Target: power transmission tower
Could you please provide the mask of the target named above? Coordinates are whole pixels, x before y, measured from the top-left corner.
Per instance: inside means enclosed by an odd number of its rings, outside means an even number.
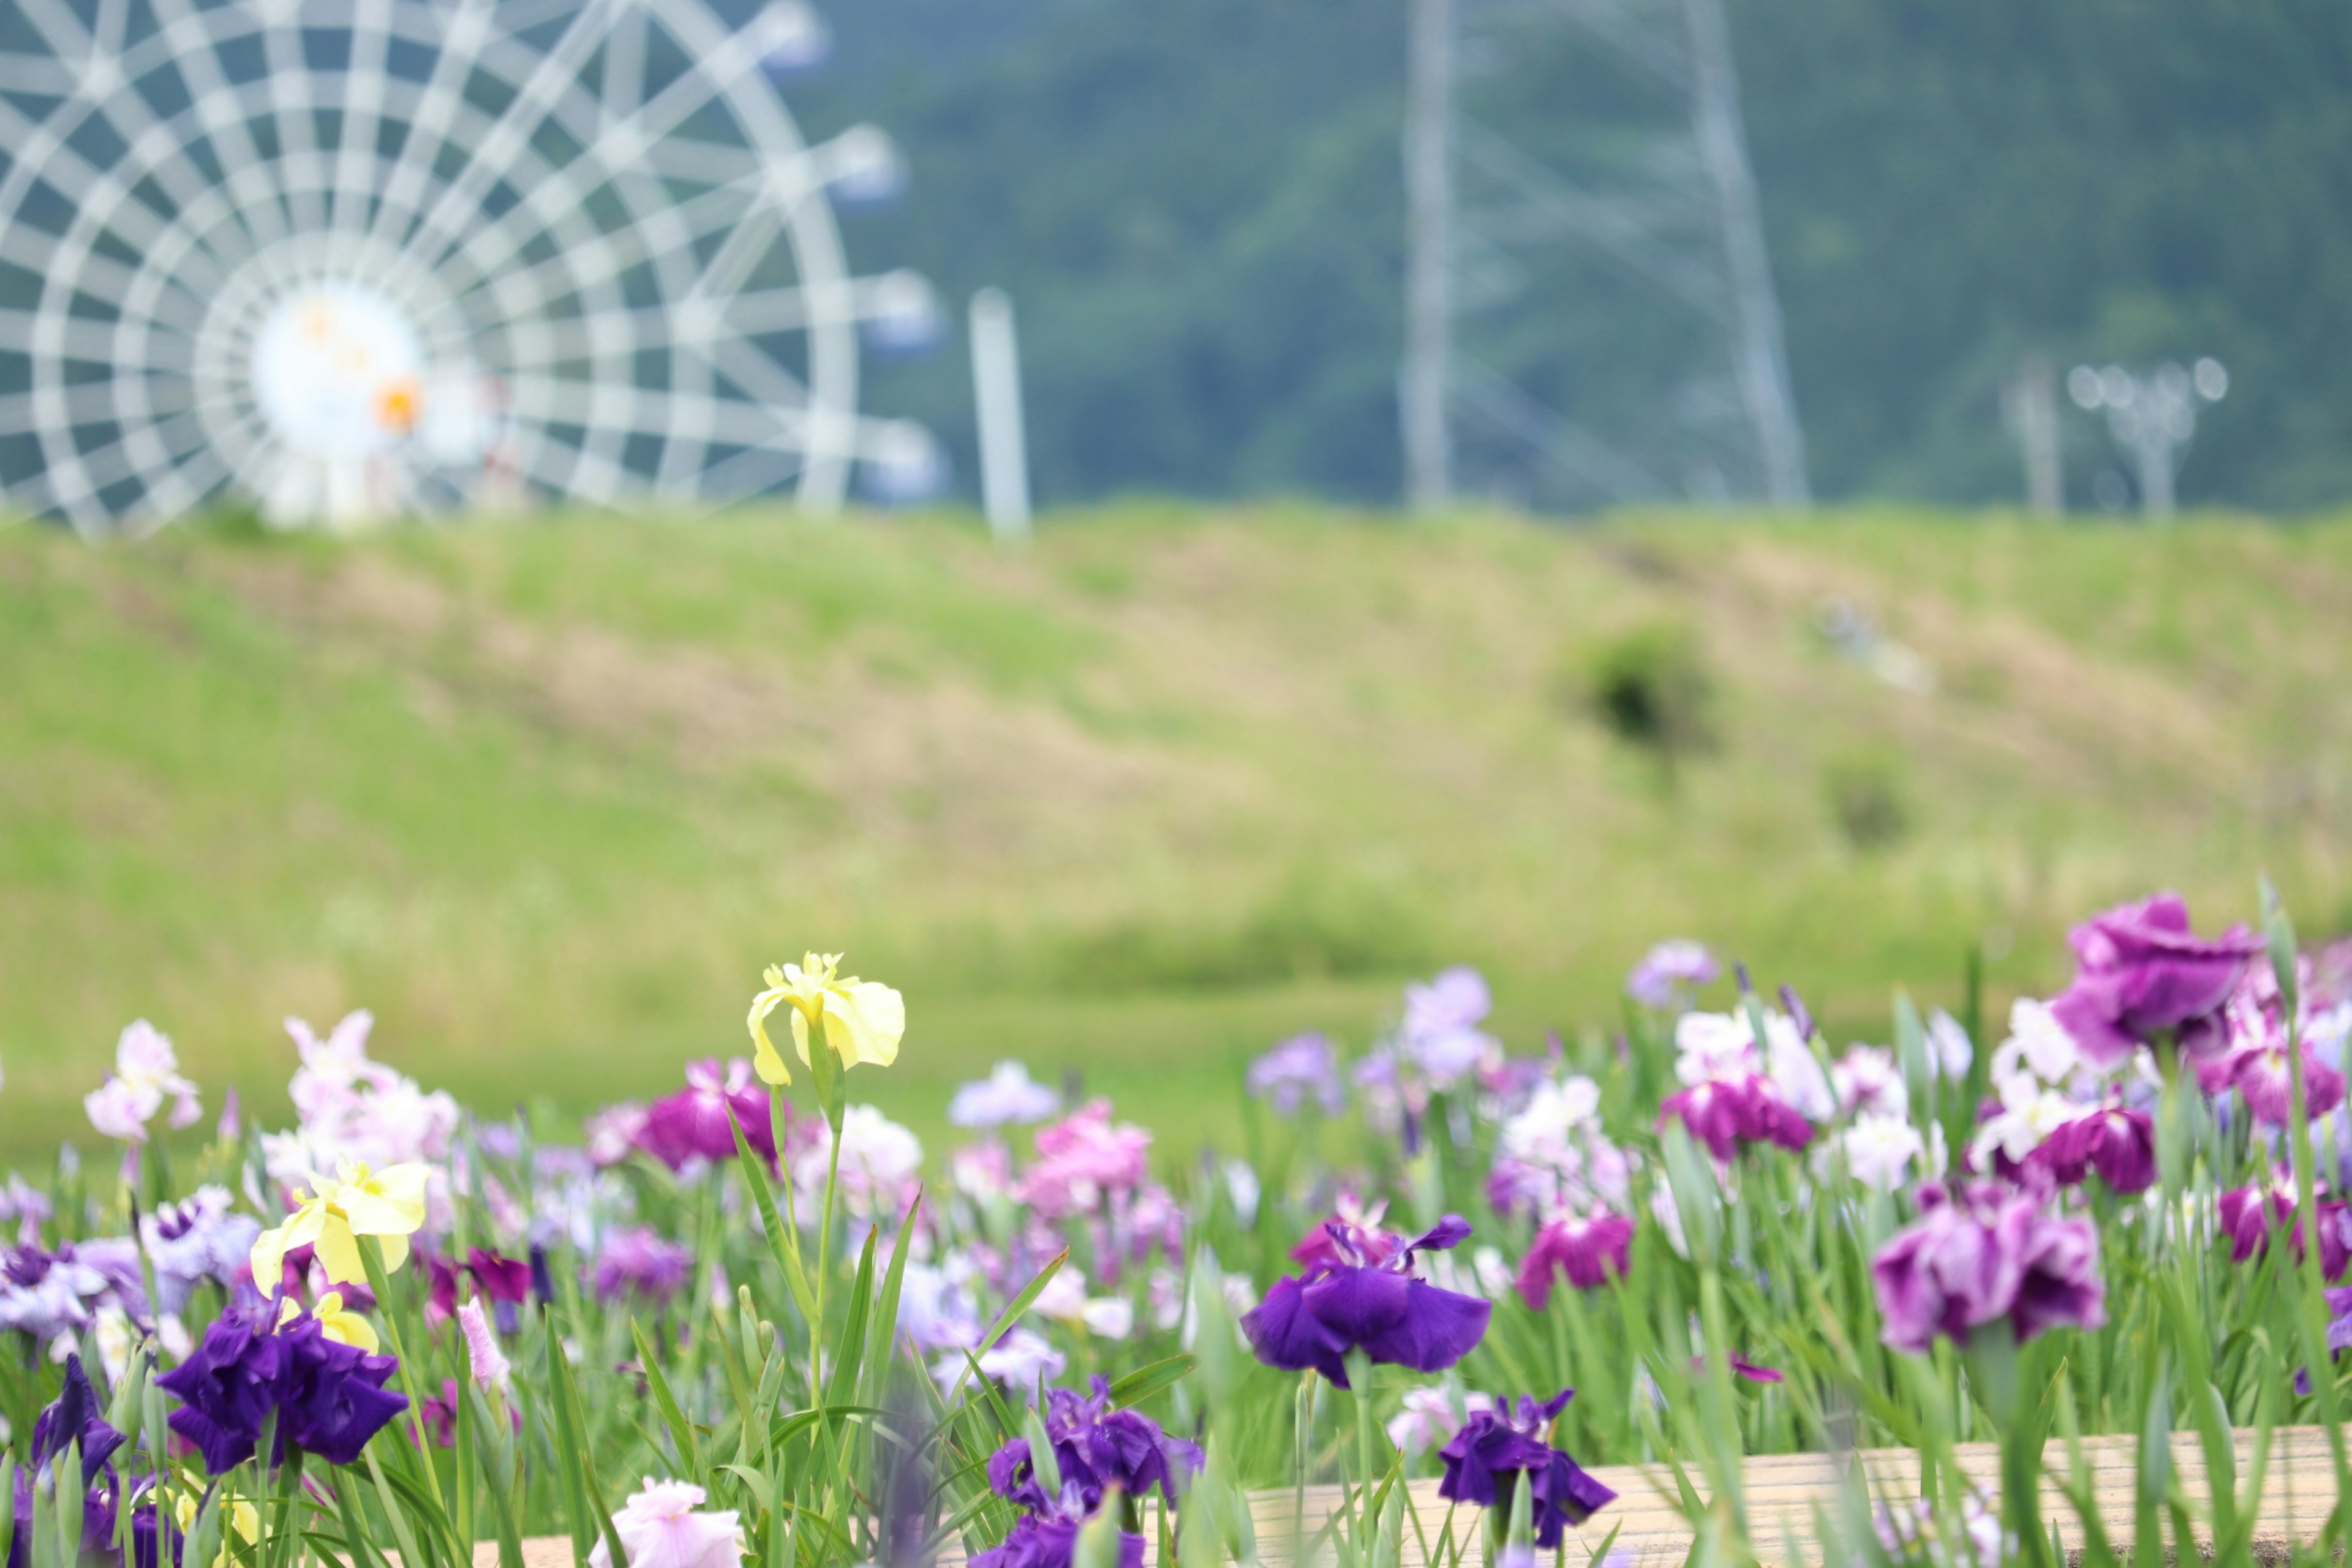
[[[1560,512],[1632,501],[1679,499],[1805,506],[1810,491],[1722,0],[1412,0],[1405,163],[1409,232],[1405,358],[1400,385],[1408,501],[1420,509],[1468,494]]]

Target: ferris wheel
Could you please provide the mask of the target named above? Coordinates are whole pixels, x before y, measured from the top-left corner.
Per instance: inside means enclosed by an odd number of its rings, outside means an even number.
[[[839,506],[856,473],[884,494],[919,489],[939,460],[923,427],[859,413],[860,346],[903,347],[935,330],[935,297],[915,274],[851,275],[833,205],[886,197],[902,178],[889,138],[866,126],[814,144],[803,138],[774,79],[822,55],[824,23],[797,0],[8,0],[0,5],[0,506],[62,519],[89,535],[137,531],[229,499],[257,506],[273,522],[350,527],[388,515],[543,501],[672,505],[786,494],[820,511]]]

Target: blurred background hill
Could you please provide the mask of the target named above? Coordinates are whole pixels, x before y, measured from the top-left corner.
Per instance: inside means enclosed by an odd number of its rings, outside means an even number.
[[[2352,13],[2320,0],[2089,0],[2056,7],[2032,0],[1729,0],[1744,106],[1817,491],[1969,504],[2016,497],[2018,463],[1999,419],[1999,385],[2028,352],[2058,363],[2218,356],[2232,371],[2231,398],[2208,416],[2181,481],[2186,500],[2295,511],[2336,501],[2352,483]],[[902,139],[917,184],[904,209],[860,220],[852,244],[924,268],[952,300],[997,283],[1023,304],[1038,490],[1055,503],[1145,490],[1391,500],[1399,489],[1395,405],[1403,220],[1398,173],[1404,48],[1402,6],[1339,0],[864,0],[833,9],[838,68],[794,93],[818,125],[877,119]],[[1668,327],[1622,305],[1643,282],[1597,261],[1547,279],[1517,331],[1565,354],[1577,401],[1606,404],[1652,374]],[[1642,88],[1582,51],[1514,64],[1480,105],[1482,120],[1526,144],[1609,157],[1585,124],[1639,122]],[[877,396],[950,434],[971,430],[967,374],[953,354],[886,372]],[[2113,458],[2104,431],[2068,412],[2074,504]]]
[[[2178,885],[2206,924],[2245,915],[2267,866],[2315,934],[2352,919],[2352,718],[2338,677],[2352,656],[2352,526],[2046,527],[1958,513],[1862,512],[1765,530],[1707,515],[1634,517],[1575,532],[1475,515],[1411,527],[1322,510],[1127,505],[1059,519],[1024,555],[992,552],[963,519],[826,526],[755,513],[693,526],[604,520],[257,541],[183,531],[121,552],[24,528],[0,536],[0,1017],[11,1142],[81,1134],[79,1105],[122,1024],[143,1014],[176,1037],[198,1077],[275,1101],[294,1060],[278,1020],[373,1007],[382,1055],[486,1109],[533,1100],[570,1111],[675,1084],[682,1059],[743,1050],[742,1010],[761,966],[822,942],[908,993],[912,1019],[902,1065],[856,1090],[933,1130],[949,1086],[1003,1053],[1118,1095],[1178,1147],[1211,1132],[1230,1144],[1240,1062],[1291,1029],[1326,1026],[1359,1048],[1394,1015],[1400,982],[1461,961],[1491,972],[1513,1049],[1616,1017],[1622,973],[1654,938],[1691,933],[1805,991],[1839,1038],[1883,1037],[1893,984],[1954,1003],[1967,950],[1981,946],[1995,996],[2064,981],[2063,928],[2104,902]]]

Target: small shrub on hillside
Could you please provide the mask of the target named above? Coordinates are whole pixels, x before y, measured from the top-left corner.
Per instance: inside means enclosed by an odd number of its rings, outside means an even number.
[[[1648,623],[1591,646],[1571,662],[1565,692],[1572,706],[1589,714],[1621,741],[1646,751],[1668,764],[1714,746],[1714,680],[1695,629],[1678,621]]]
[[[1824,787],[1832,815],[1844,838],[1856,851],[1870,852],[1891,847],[1905,838],[1911,825],[1897,763],[1883,754],[1846,757],[1832,763],[1824,771]]]

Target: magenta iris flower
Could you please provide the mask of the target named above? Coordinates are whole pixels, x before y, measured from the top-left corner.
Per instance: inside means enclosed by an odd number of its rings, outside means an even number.
[[[1554,1219],[1540,1227],[1519,1269],[1514,1285],[1529,1308],[1540,1311],[1548,1306],[1556,1276],[1562,1276],[1577,1289],[1593,1289],[1612,1278],[1623,1278],[1630,1268],[1630,1248],[1634,1228],[1632,1221],[1617,1215],[1604,1214],[1585,1217]]]
[[[1753,1074],[1737,1078],[1705,1080],[1666,1099],[1662,1104],[1657,1125],[1662,1129],[1669,1119],[1680,1119],[1692,1136],[1706,1146],[1717,1160],[1727,1163],[1735,1158],[1742,1143],[1773,1143],[1795,1152],[1808,1147],[1814,1135],[1813,1125],[1784,1100],[1769,1079]]]
[[[2245,1263],[2267,1249],[2270,1227],[2273,1222],[2286,1228],[2291,1254],[2299,1260],[2304,1253],[2305,1237],[2293,1186],[2282,1184],[2270,1189],[2266,1205],[2260,1188],[2251,1185],[2224,1192],[2216,1199],[2220,1231],[2230,1241],[2233,1263]],[[2316,1201],[2323,1277],[2331,1280],[2340,1278],[2352,1259],[2352,1205],[2341,1200]]]
[[[430,1281],[429,1310],[436,1321],[446,1319],[456,1313],[460,1276],[471,1276],[479,1293],[498,1305],[501,1331],[514,1332],[515,1308],[529,1300],[533,1287],[533,1269],[530,1261],[508,1258],[474,1247],[462,1265],[432,1254],[425,1259]]]
[[[693,1157],[719,1161],[734,1158],[737,1151],[728,1115],[730,1108],[752,1150],[772,1162],[776,1158],[770,1096],[754,1081],[750,1062],[739,1058],[723,1066],[716,1058],[692,1063],[687,1068],[688,1088],[647,1107],[636,1135],[637,1145],[676,1172]]]
[[[1955,1194],[1930,1184],[1920,1190],[1927,1211],[1918,1222],[1895,1236],[1871,1267],[1886,1343],[1897,1349],[1925,1353],[1939,1333],[1964,1345],[1975,1327],[2008,1319],[2020,1343],[2062,1324],[2095,1328],[2105,1322],[2103,1287],[2097,1273],[2097,1233],[2088,1220],[2054,1217],[2045,1213],[2046,1194],[1981,1182]]]
[[[2194,1056],[2221,1047],[2221,1010],[2251,961],[2265,951],[2263,938],[2241,924],[2209,941],[2195,936],[2184,901],[2170,892],[2105,911],[2074,929],[2068,937],[2079,964],[2075,980],[2052,1005],[2053,1012],[2090,1064],[2104,1070],[2128,1058],[2136,1047],[2169,1032]]]
[[[1580,1524],[1618,1494],[1585,1472],[1569,1455],[1551,1447],[1547,1438],[1548,1428],[1575,1394],[1571,1388],[1543,1403],[1523,1394],[1513,1405],[1497,1401],[1498,1408],[1473,1411],[1454,1436],[1439,1451],[1445,1467],[1438,1495],[1450,1500],[1508,1511],[1517,1484],[1528,1484],[1537,1546],[1547,1551],[1559,1547],[1565,1525]]]
[[[2025,1164],[2042,1168],[2057,1185],[2076,1185],[2094,1171],[2119,1195],[2137,1194],[2154,1184],[2158,1174],[2153,1121],[2146,1111],[2109,1105],[2062,1124],[2026,1157]]]
[[[1343,1358],[1360,1349],[1373,1362],[1434,1373],[1454,1364],[1477,1344],[1486,1331],[1492,1308],[1485,1300],[1436,1288],[1412,1274],[1413,1256],[1420,1251],[1450,1249],[1470,1235],[1468,1223],[1452,1215],[1392,1257],[1373,1260],[1354,1227],[1333,1222],[1325,1227],[1341,1261],[1310,1266],[1302,1276],[1280,1279],[1240,1323],[1260,1362],[1281,1370],[1317,1370],[1338,1387],[1349,1387]]]
[[[1366,1207],[1344,1194],[1336,1206],[1340,1211],[1326,1223],[1317,1226],[1293,1247],[1288,1257],[1305,1268],[1383,1263],[1406,1249],[1412,1239],[1400,1233],[1381,1228],[1376,1223],[1387,1208],[1384,1200]]]
[[[2292,1122],[2292,1068],[2285,1006],[2273,969],[2267,963],[2251,963],[2224,1006],[2226,1047],[2194,1059],[2200,1085],[2207,1093],[2221,1097],[2235,1088],[2256,1121],[2280,1128]],[[2315,1121],[2345,1102],[2346,1082],[2342,1075],[2315,1054],[2306,1038],[2302,1046],[2308,1116]],[[2312,964],[2301,961],[2303,989],[2307,996],[2313,987]]]

